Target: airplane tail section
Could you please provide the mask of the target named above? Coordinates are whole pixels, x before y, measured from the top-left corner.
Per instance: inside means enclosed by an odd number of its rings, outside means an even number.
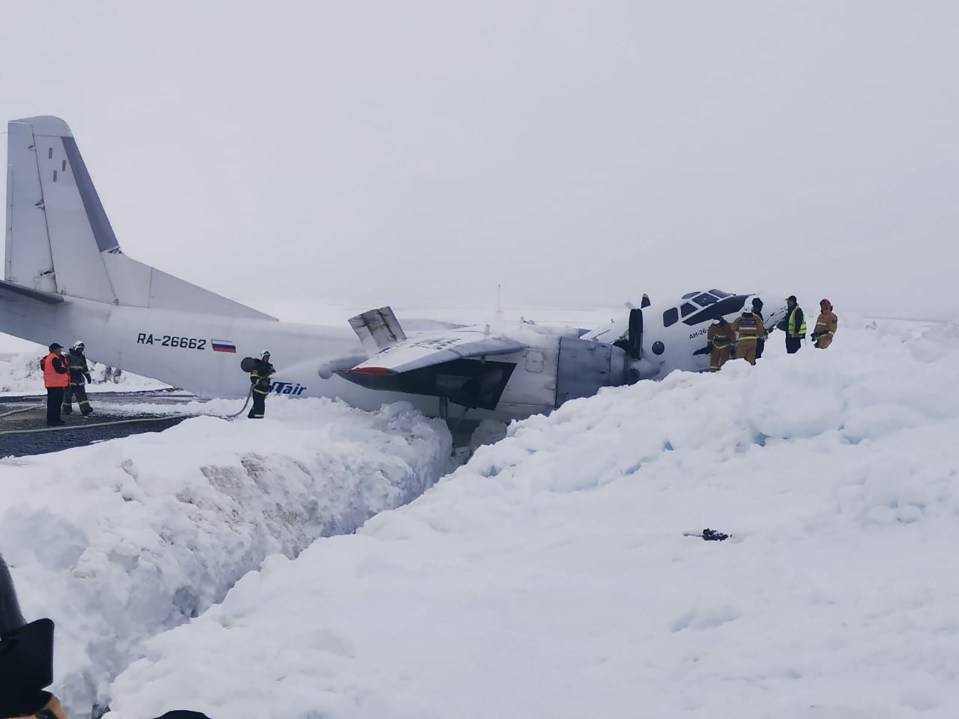
[[[9,283],[41,293],[52,293],[110,304],[265,319],[274,318],[127,257],[123,254],[71,131],[64,121],[56,117],[42,116],[11,121],[8,126],[8,159],[7,178],[5,279]]]

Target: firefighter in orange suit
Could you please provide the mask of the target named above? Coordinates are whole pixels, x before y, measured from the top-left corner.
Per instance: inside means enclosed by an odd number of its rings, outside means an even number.
[[[70,380],[68,365],[62,354],[62,346],[56,342],[49,346],[49,353],[41,362],[44,383],[47,393],[47,417],[46,422],[48,426],[60,426],[64,424],[61,417],[61,411],[65,390],[69,386]]]
[[[734,340],[734,336],[731,325],[722,316],[711,324],[707,332],[707,340],[711,349],[710,362],[710,372],[717,372],[729,358],[730,350]]]
[[[752,365],[756,364],[756,356],[757,342],[760,337],[765,337],[765,329],[758,317],[753,311],[752,306],[747,304],[743,309],[743,313],[732,323],[731,328],[736,337],[736,357],[744,359]]]
[[[838,320],[837,316],[834,312],[831,302],[827,299],[823,299],[820,303],[821,312],[818,317],[816,325],[811,337],[815,342],[817,348],[824,349],[830,346],[837,328]]]

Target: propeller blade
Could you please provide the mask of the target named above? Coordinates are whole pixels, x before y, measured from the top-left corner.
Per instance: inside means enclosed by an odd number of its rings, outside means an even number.
[[[629,357],[634,360],[640,359],[643,328],[643,316],[641,308],[634,308],[630,310],[627,335],[627,345],[626,350]]]

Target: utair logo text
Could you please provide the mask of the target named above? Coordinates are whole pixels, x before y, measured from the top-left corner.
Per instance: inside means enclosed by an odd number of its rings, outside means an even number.
[[[281,381],[273,381],[270,386],[271,391],[278,394],[296,396],[301,395],[306,389],[306,387],[296,383]]]

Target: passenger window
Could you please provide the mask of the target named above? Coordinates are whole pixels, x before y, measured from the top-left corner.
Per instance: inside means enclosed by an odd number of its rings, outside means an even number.
[[[682,315],[684,318],[696,311],[697,309],[695,306],[687,302],[681,306]]]
[[[677,308],[670,308],[663,313],[663,319],[664,327],[668,327],[677,322],[679,318],[679,313]]]

